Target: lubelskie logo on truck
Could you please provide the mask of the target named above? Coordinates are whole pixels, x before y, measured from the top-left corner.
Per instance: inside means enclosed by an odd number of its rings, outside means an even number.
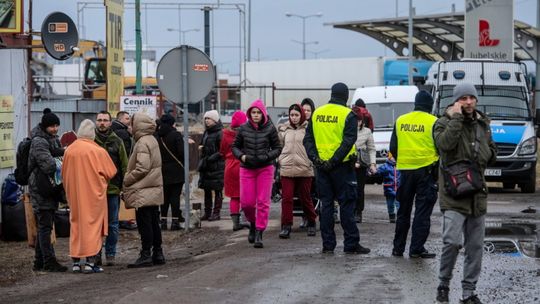
[[[479,46],[484,47],[491,47],[498,46],[501,40],[497,39],[491,39],[490,34],[490,25],[488,21],[480,18],[479,23]]]

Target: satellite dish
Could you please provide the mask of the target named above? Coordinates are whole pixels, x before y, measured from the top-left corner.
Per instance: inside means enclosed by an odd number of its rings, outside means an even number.
[[[47,53],[52,57],[58,60],[65,60],[71,57],[78,49],[78,44],[79,40],[77,28],[71,18],[62,12],[55,12],[48,15],[42,23],[41,32],[42,42]]]

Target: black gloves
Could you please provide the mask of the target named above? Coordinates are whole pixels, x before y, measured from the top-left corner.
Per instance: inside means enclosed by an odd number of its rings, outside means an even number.
[[[317,157],[314,162],[314,164],[316,168],[325,172],[329,172],[333,169],[335,165],[333,161],[332,160],[324,161]]]

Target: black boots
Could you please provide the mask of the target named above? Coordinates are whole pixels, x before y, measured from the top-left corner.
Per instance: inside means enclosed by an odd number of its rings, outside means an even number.
[[[180,225],[180,220],[178,219],[173,218],[171,223],[171,227],[170,230],[173,231],[181,230],[183,228]]]
[[[316,236],[316,222],[308,222],[307,227],[307,236]]]
[[[162,231],[166,231],[167,229],[167,218],[161,218],[160,221],[160,227]]]
[[[153,248],[152,257],[152,263],[155,265],[162,265],[166,263],[163,253],[163,252],[162,248]]]
[[[57,262],[56,258],[51,258],[50,260],[44,263],[43,267],[43,271],[52,272],[66,272],[68,268],[67,267],[62,265]]]
[[[248,242],[250,243],[254,243],[255,241],[255,236],[256,232],[255,223],[251,223],[248,236]]]
[[[394,214],[389,214],[389,222],[392,223],[396,223],[396,215]]]
[[[290,238],[291,229],[291,225],[282,225],[282,229],[280,233],[279,234],[279,238],[283,239],[287,239]]]
[[[231,217],[233,225],[233,231],[237,231],[242,229],[243,228],[240,224],[240,214],[231,214]]]
[[[153,265],[153,260],[151,255],[150,250],[142,250],[141,249],[139,258],[132,264],[128,264],[128,268],[135,268],[148,267]]]
[[[214,208],[211,216],[209,219],[209,221],[217,221],[221,219],[220,216],[223,200],[221,196],[216,194],[215,200],[214,203]]]
[[[259,230],[256,230],[255,235],[254,248],[263,248],[263,242],[262,237],[263,231]]]

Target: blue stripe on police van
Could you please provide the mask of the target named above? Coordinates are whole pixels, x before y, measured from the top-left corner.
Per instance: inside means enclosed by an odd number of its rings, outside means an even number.
[[[506,143],[519,144],[523,136],[523,134],[526,128],[525,126],[507,126],[491,125],[492,137],[495,143]]]

